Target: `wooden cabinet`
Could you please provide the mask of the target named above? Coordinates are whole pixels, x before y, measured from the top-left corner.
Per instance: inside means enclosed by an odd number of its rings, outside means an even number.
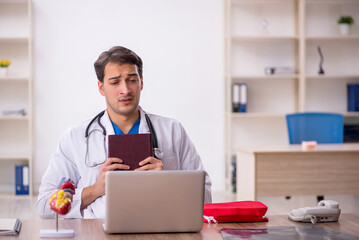
[[[233,148],[239,145],[265,145],[288,144],[288,138],[285,117],[287,113],[313,111],[342,113],[346,117],[359,117],[359,113],[347,112],[347,93],[346,87],[348,83],[359,83],[359,70],[356,63],[359,58],[359,1],[353,0],[225,0],[225,48],[226,128],[226,153],[227,189],[229,189],[231,175],[230,167],[232,163]],[[247,113],[232,113],[231,89],[233,83],[246,83],[248,87],[247,94]],[[337,21],[341,15],[351,15],[356,22],[352,27],[351,35],[341,35]],[[265,67],[290,67],[295,71],[285,74],[265,74]],[[318,75],[320,59],[318,48],[319,46],[324,56],[323,68],[326,74]]]
[[[0,59],[7,59],[11,60],[11,64],[6,75],[0,76],[0,195],[15,195],[15,165],[20,164],[29,166],[29,180],[30,196],[32,191],[32,118],[33,114],[32,107],[32,41],[31,0],[0,0]],[[16,112],[22,110],[24,114],[16,113],[9,114],[9,112]]]

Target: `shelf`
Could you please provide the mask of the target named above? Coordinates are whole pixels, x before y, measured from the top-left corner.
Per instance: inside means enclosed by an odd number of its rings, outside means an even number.
[[[307,0],[306,3],[309,4],[338,4],[342,5],[343,4],[358,4],[359,2],[356,0]]]
[[[28,37],[0,37],[0,43],[26,43],[30,40],[29,39]]]
[[[343,117],[359,117],[359,112],[346,112],[342,114],[345,116]]]
[[[23,160],[30,159],[30,155],[25,153],[0,153],[0,161],[3,160]]]
[[[11,75],[7,76],[4,76],[0,77],[0,82],[5,81],[7,81],[12,82],[10,81],[19,82],[25,82],[29,81],[29,78],[25,76],[16,76]]]
[[[233,36],[231,37],[232,41],[236,42],[243,41],[272,41],[285,40],[289,40],[294,41],[292,40],[297,40],[300,38],[297,36],[275,36],[261,35],[259,36]]]
[[[298,74],[290,75],[281,75],[277,74],[279,75],[255,75],[237,76],[233,76],[232,78],[234,81],[243,80],[263,79],[295,79],[299,78],[299,76]]]
[[[30,195],[17,195],[14,193],[6,193],[0,192],[0,199],[11,199],[15,200],[20,199],[32,199],[32,196]],[[9,188],[4,188],[7,189]],[[7,192],[9,191],[8,189]]]
[[[15,177],[14,165],[25,163],[29,165],[29,185],[30,191],[33,191],[32,187],[33,177],[33,157],[33,134],[32,130],[33,84],[32,72],[33,66],[33,52],[32,35],[33,31],[32,10],[32,0],[0,0],[0,45],[1,59],[8,59],[12,62],[9,68],[6,76],[0,76],[0,160],[1,164],[0,171],[2,178],[0,181],[0,197],[27,198],[33,194],[18,197],[15,193]],[[17,114],[13,114],[13,110],[19,111],[25,109],[26,115]],[[3,112],[7,111],[12,114],[4,115]]]
[[[32,118],[28,115],[23,116],[21,115],[11,115],[7,116],[1,115],[1,111],[0,114],[0,120],[26,120],[26,121],[31,119]]]
[[[305,39],[309,41],[314,40],[359,40],[359,35],[346,35],[348,36],[340,35],[335,35],[331,36],[307,36]]]
[[[280,117],[284,117],[288,114],[291,114],[289,113],[259,113],[247,112],[243,113],[237,112],[239,113],[233,113],[233,112],[229,114],[229,116],[235,119],[238,118],[267,118]],[[343,114],[344,117],[359,117],[359,112],[344,112],[339,114]]]
[[[21,4],[25,3],[28,3],[28,0],[0,0],[0,4],[3,3],[23,3]]]
[[[314,80],[315,79],[354,79],[352,80],[357,79],[359,80],[359,75],[309,75],[305,77],[309,80],[312,79]]]
[[[359,117],[359,112],[347,112],[347,84],[354,83],[359,83],[359,72],[356,68],[356,61],[359,56],[359,34],[357,26],[352,27],[351,35],[341,35],[337,20],[341,14],[357,16],[359,8],[359,0],[226,0],[225,29],[225,93],[226,108],[225,119],[225,136],[227,176],[226,189],[231,189],[231,174],[232,152],[233,146],[247,144],[255,145],[278,144],[288,144],[288,133],[286,125],[286,115],[297,112],[333,112],[341,114],[352,122],[356,122]],[[239,96],[248,104],[246,113],[232,113],[232,99],[239,100],[233,97],[233,83],[247,83],[247,92]],[[266,75],[265,68],[278,66],[294,67],[295,73],[291,74]],[[319,75],[320,54],[317,52],[320,45],[324,58],[323,67],[326,75]]]
[[[231,0],[232,4],[247,4],[245,3],[254,4],[252,3],[259,4],[279,4],[291,2],[295,2],[298,0],[290,0],[292,1],[284,0]]]
[[[232,118],[236,119],[237,118],[259,118],[257,117],[264,118],[281,117],[285,117],[287,113],[254,113],[250,112],[240,113],[233,113],[233,112],[230,114]]]

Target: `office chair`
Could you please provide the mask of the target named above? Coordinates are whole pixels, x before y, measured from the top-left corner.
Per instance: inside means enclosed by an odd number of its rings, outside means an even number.
[[[289,142],[291,144],[300,144],[304,141],[317,141],[317,143],[343,143],[343,131],[344,133],[343,114],[325,113],[295,113],[286,115],[287,127],[288,128]]]
[[[317,143],[343,143],[344,127],[342,114],[324,113],[295,113],[286,115],[287,126],[289,139],[289,144],[300,144],[304,141],[317,141]],[[317,200],[318,202],[324,199],[324,196],[317,196]],[[286,196],[286,199],[290,199],[290,196]]]

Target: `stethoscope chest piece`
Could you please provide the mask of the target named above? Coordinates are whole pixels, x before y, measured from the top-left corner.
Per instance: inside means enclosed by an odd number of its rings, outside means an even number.
[[[158,148],[153,148],[154,153],[153,151],[153,153],[155,158],[159,159],[160,160],[164,159],[163,158],[163,152]]]

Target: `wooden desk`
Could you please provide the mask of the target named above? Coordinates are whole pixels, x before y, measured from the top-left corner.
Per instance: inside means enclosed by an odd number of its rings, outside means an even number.
[[[236,148],[237,166],[237,200],[255,200],[259,196],[315,195],[338,194],[359,194],[359,144],[319,144],[316,150],[303,151],[300,145],[271,146],[253,147],[240,147]]]
[[[88,219],[84,220],[80,219],[74,219],[60,220],[59,225],[60,228],[75,230],[75,239],[127,239],[134,239],[138,240],[145,239],[173,239],[190,240],[194,239],[209,240],[223,240],[219,230],[221,227],[232,228],[256,228],[280,226],[307,225],[312,223],[301,223],[290,221],[287,216],[269,216],[269,222],[234,223],[220,224],[210,224],[204,223],[202,231],[198,233],[174,233],[152,234],[111,234],[111,235],[104,233],[102,226],[104,220],[96,219]],[[41,229],[52,229],[54,226],[54,220],[22,220],[22,228],[19,236],[6,236],[0,237],[0,239],[40,239],[39,234]],[[319,223],[318,226],[329,228],[333,230],[340,231],[352,235],[359,236],[359,214],[342,214],[338,222],[326,223]]]

